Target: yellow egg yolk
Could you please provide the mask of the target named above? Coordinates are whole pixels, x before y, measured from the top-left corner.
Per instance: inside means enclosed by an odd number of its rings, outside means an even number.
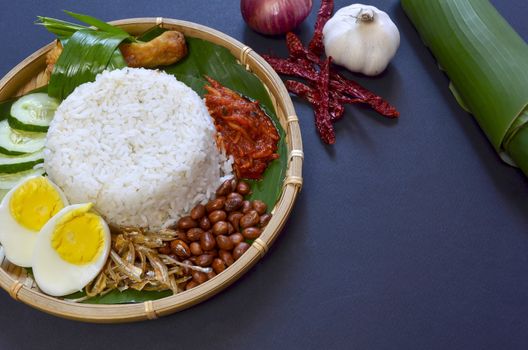
[[[95,260],[103,250],[105,233],[104,228],[101,223],[101,217],[94,213],[89,212],[93,204],[88,204],[71,211],[66,214],[57,222],[51,238],[51,244],[53,248],[62,259],[72,264],[79,265],[83,265]]]
[[[46,178],[42,177],[37,177],[24,183],[16,189],[9,202],[11,214],[17,223],[30,230],[38,232],[46,222],[65,206],[58,192]]]

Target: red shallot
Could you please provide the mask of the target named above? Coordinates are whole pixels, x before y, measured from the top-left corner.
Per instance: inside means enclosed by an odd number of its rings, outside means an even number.
[[[311,11],[312,7],[312,0],[241,0],[241,9],[242,15],[247,24],[254,30],[260,33],[268,35],[274,35],[283,34],[292,30],[302,23]]]

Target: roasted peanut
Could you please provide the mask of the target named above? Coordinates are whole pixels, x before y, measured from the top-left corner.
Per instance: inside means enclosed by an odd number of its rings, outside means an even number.
[[[225,197],[217,197],[217,198],[212,200],[207,203],[205,207],[208,213],[210,213],[217,210],[221,210],[224,206],[225,202]]]
[[[204,273],[199,271],[193,270],[192,272],[193,282],[194,280],[197,284],[201,284],[207,281],[207,275]]]
[[[183,241],[181,240],[175,240],[170,243],[171,248],[175,255],[177,255],[179,258],[184,259],[188,258],[191,254],[189,246]]]
[[[197,265],[204,267],[210,266],[211,265],[213,260],[213,256],[208,254],[202,254],[196,258],[196,261]]]
[[[260,221],[260,218],[258,214],[255,210],[250,210],[248,213],[243,216],[240,220],[240,227],[241,229],[245,229],[245,228],[257,225]]]
[[[236,191],[243,196],[244,196],[250,193],[250,187],[248,183],[243,181],[240,181],[236,187]]]
[[[219,257],[218,256],[218,250],[216,249],[211,249],[213,250],[205,251],[204,250],[204,254],[208,254],[212,256],[213,256],[213,258]]]
[[[232,254],[228,251],[223,250],[219,250],[219,258],[224,261],[224,262],[227,266],[231,266],[234,262],[234,260]]]
[[[190,216],[193,220],[198,220],[205,216],[206,210],[204,205],[198,204],[200,205],[195,206],[191,211]]]
[[[215,210],[211,212],[208,217],[210,222],[213,224],[219,221],[225,221],[227,216],[226,212],[222,210]]]
[[[254,200],[252,203],[252,208],[260,215],[262,215],[266,213],[267,209],[267,204],[260,200]]]
[[[206,231],[210,229],[211,228],[211,224],[207,216],[205,216],[201,218],[199,222],[199,225],[201,229]]]
[[[197,286],[198,286],[198,283],[196,281],[192,280],[188,281],[185,287],[185,290],[188,290]]]
[[[236,232],[237,231],[239,230],[239,225],[240,219],[245,215],[239,212],[231,212],[229,215],[228,219],[229,221],[233,226]]]
[[[226,211],[232,211],[236,210],[241,207],[244,200],[242,195],[238,193],[234,192],[233,192],[228,195],[227,196],[224,207]]]
[[[192,242],[194,241],[198,241],[204,232],[205,231],[200,228],[191,228],[193,229],[189,229],[186,234],[187,239]]]
[[[232,179],[230,179],[225,181],[219,186],[219,187],[216,192],[216,196],[225,196],[234,191],[234,189]]]
[[[189,241],[187,237],[186,232],[181,230],[177,230],[174,234],[174,239],[179,239],[187,243],[189,243]]]
[[[203,233],[200,239],[200,245],[202,249],[206,251],[214,248],[216,244],[216,242],[211,232],[207,231]]]
[[[227,222],[223,221],[217,221],[213,226],[212,231],[214,235],[224,235],[228,233],[229,228]]]
[[[239,243],[244,241],[244,236],[240,233],[236,232],[238,233],[233,233],[233,234],[229,236],[229,238],[232,242],[234,246],[238,245]]]
[[[216,276],[216,275],[215,271],[211,271],[206,274],[208,279],[209,280]]]
[[[199,256],[199,255],[203,254],[203,250],[199,242],[192,242],[189,247],[190,248],[190,252],[195,256]]]
[[[214,271],[218,274],[220,273],[226,269],[226,265],[224,261],[223,260],[219,258],[215,258],[212,263],[212,265],[211,265]]]
[[[220,235],[216,237],[216,239],[217,245],[220,249],[228,251],[233,249],[234,245],[230,238],[224,235]]]
[[[240,210],[243,214],[245,214],[251,210],[252,210],[252,205],[250,201],[246,200],[244,202],[243,200],[242,206]]]
[[[198,226],[198,223],[189,216],[184,216],[186,217],[183,217],[179,220],[177,225],[178,229],[183,230],[187,230]]]
[[[238,244],[233,250],[232,256],[235,261],[237,260],[248,250],[250,246],[249,244],[245,242],[242,242]]]
[[[242,231],[242,235],[247,239],[253,240],[257,238],[261,235],[261,229],[256,227],[247,227]]]
[[[272,217],[272,215],[267,213],[261,216],[260,217],[260,226],[263,228],[268,224]]]

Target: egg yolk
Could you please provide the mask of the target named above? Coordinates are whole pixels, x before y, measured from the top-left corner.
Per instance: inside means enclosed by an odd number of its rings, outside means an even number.
[[[15,221],[27,229],[38,232],[46,222],[65,206],[58,192],[46,178],[42,177],[38,177],[33,179],[29,180],[18,187],[13,194],[10,201],[10,212]]]
[[[87,205],[74,210],[66,214],[58,221],[52,234],[51,243],[52,247],[62,259],[72,264],[81,265],[94,261],[102,252],[104,244],[104,229],[102,225],[100,216],[89,211],[93,204],[87,204]]]

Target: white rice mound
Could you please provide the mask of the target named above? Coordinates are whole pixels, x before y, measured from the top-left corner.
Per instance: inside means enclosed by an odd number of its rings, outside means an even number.
[[[218,186],[227,178],[232,176],[231,161],[218,151],[215,141],[215,127],[203,101],[192,89],[166,73],[154,70],[127,68],[101,73],[94,82],[80,85],[60,104],[48,131],[44,154],[44,167],[51,180],[61,188],[71,203],[93,202],[97,211],[112,225],[137,226],[156,230],[170,225],[196,205],[212,198]]]

